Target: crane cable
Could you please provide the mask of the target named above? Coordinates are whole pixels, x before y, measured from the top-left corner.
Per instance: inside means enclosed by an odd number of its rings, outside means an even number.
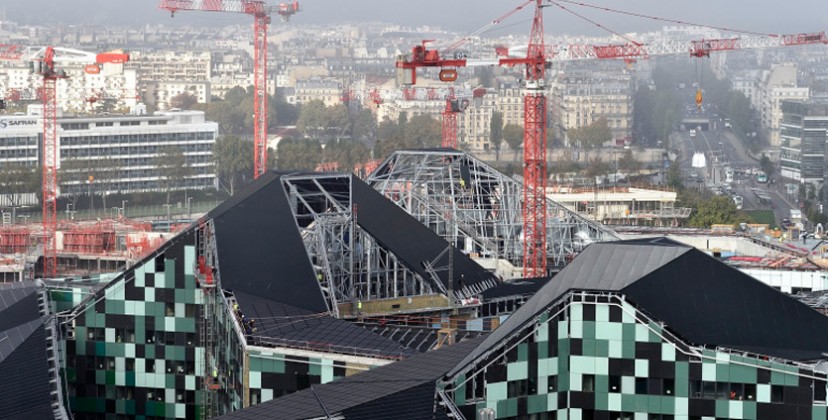
[[[745,34],[770,37],[779,37],[779,34],[764,33],[760,32],[730,28],[712,25],[702,24],[686,21],[679,20],[632,12],[600,6],[593,5],[571,0],[555,0],[561,2],[610,12],[620,14],[647,19],[673,23],[678,24],[702,27],[719,30],[727,32],[741,33]],[[555,2],[552,0],[546,0],[552,3]]]
[[[591,19],[570,9],[565,7],[559,3],[553,0],[546,0],[550,3],[575,16],[599,28],[623,39],[637,46],[644,45],[631,38],[603,25],[598,22]]]
[[[523,9],[528,5],[535,2],[535,0],[524,0],[523,3],[497,18],[470,34],[465,36],[444,49],[443,52],[448,52],[458,48],[473,38],[486,32]]]

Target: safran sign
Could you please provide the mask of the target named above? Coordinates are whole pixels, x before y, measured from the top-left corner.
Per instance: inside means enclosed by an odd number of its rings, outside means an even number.
[[[0,130],[8,128],[34,126],[38,125],[38,120],[22,120],[4,119],[0,119]]]

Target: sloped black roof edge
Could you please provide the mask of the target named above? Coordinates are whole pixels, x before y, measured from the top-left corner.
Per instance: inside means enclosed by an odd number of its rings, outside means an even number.
[[[401,361],[378,367],[325,384],[314,386],[314,389],[307,389],[221,416],[220,419],[256,420],[261,419],[292,419],[324,417],[326,409],[332,414],[339,413],[398,393],[431,382],[436,383],[454,363],[476,347],[482,338],[476,338],[429,352],[415,355]],[[346,388],[349,392],[340,392]],[[324,410],[319,402],[325,405]]]

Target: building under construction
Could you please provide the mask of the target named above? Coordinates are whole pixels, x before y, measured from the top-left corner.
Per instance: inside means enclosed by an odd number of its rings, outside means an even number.
[[[618,240],[613,233],[549,201],[547,265],[565,268],[552,278],[512,279],[521,258],[520,184],[464,153],[449,150],[395,152],[366,181],[343,173],[267,173],[120,274],[44,282],[36,286],[50,297],[43,313],[57,325],[62,385],[57,393],[76,420],[119,416],[139,418],[207,418],[239,412],[240,418],[374,417],[429,418],[500,418],[555,413],[557,418],[587,414],[641,412],[636,404],[659,400],[648,412],[662,416],[704,415],[725,418],[787,417],[792,410],[825,419],[824,393],[806,397],[804,389],[825,389],[825,374],[813,363],[828,346],[820,334],[792,334],[801,327],[808,331],[826,327],[827,318],[810,316],[811,310],[749,278],[687,247],[671,242],[598,244]],[[753,341],[747,335],[729,335],[728,331],[763,329],[775,313],[755,317],[746,305],[728,307],[752,292],[763,309],[782,307],[778,331],[789,331],[789,336],[765,334]],[[709,285],[694,286],[693,269],[709,272]],[[707,326],[724,317],[730,323],[704,336]],[[319,388],[318,402],[311,406],[307,396]],[[382,410],[405,401],[394,416]],[[353,400],[337,402],[332,395],[353,395]],[[730,387],[742,397],[727,402]],[[686,316],[691,305],[702,319]],[[637,378],[658,378],[640,387]],[[701,297],[719,296],[721,301],[707,302]],[[726,401],[729,412],[715,411]],[[316,413],[323,406],[333,411]]]

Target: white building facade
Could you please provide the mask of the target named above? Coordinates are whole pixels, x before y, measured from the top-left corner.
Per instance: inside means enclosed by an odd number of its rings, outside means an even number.
[[[59,173],[64,179],[58,181],[63,195],[85,193],[93,189],[98,194],[162,191],[163,178],[162,169],[158,167],[159,158],[170,147],[178,148],[183,152],[189,172],[183,179],[173,183],[171,190],[217,188],[217,178],[213,160],[213,150],[218,134],[218,123],[206,121],[202,111],[182,111],[178,112],[157,112],[153,115],[130,115],[58,118],[58,161],[63,168]],[[0,117],[0,170],[9,165],[39,166],[41,160],[43,123],[40,116],[30,112],[29,115]],[[106,173],[93,180],[93,187],[89,185],[85,170],[95,174]]]

